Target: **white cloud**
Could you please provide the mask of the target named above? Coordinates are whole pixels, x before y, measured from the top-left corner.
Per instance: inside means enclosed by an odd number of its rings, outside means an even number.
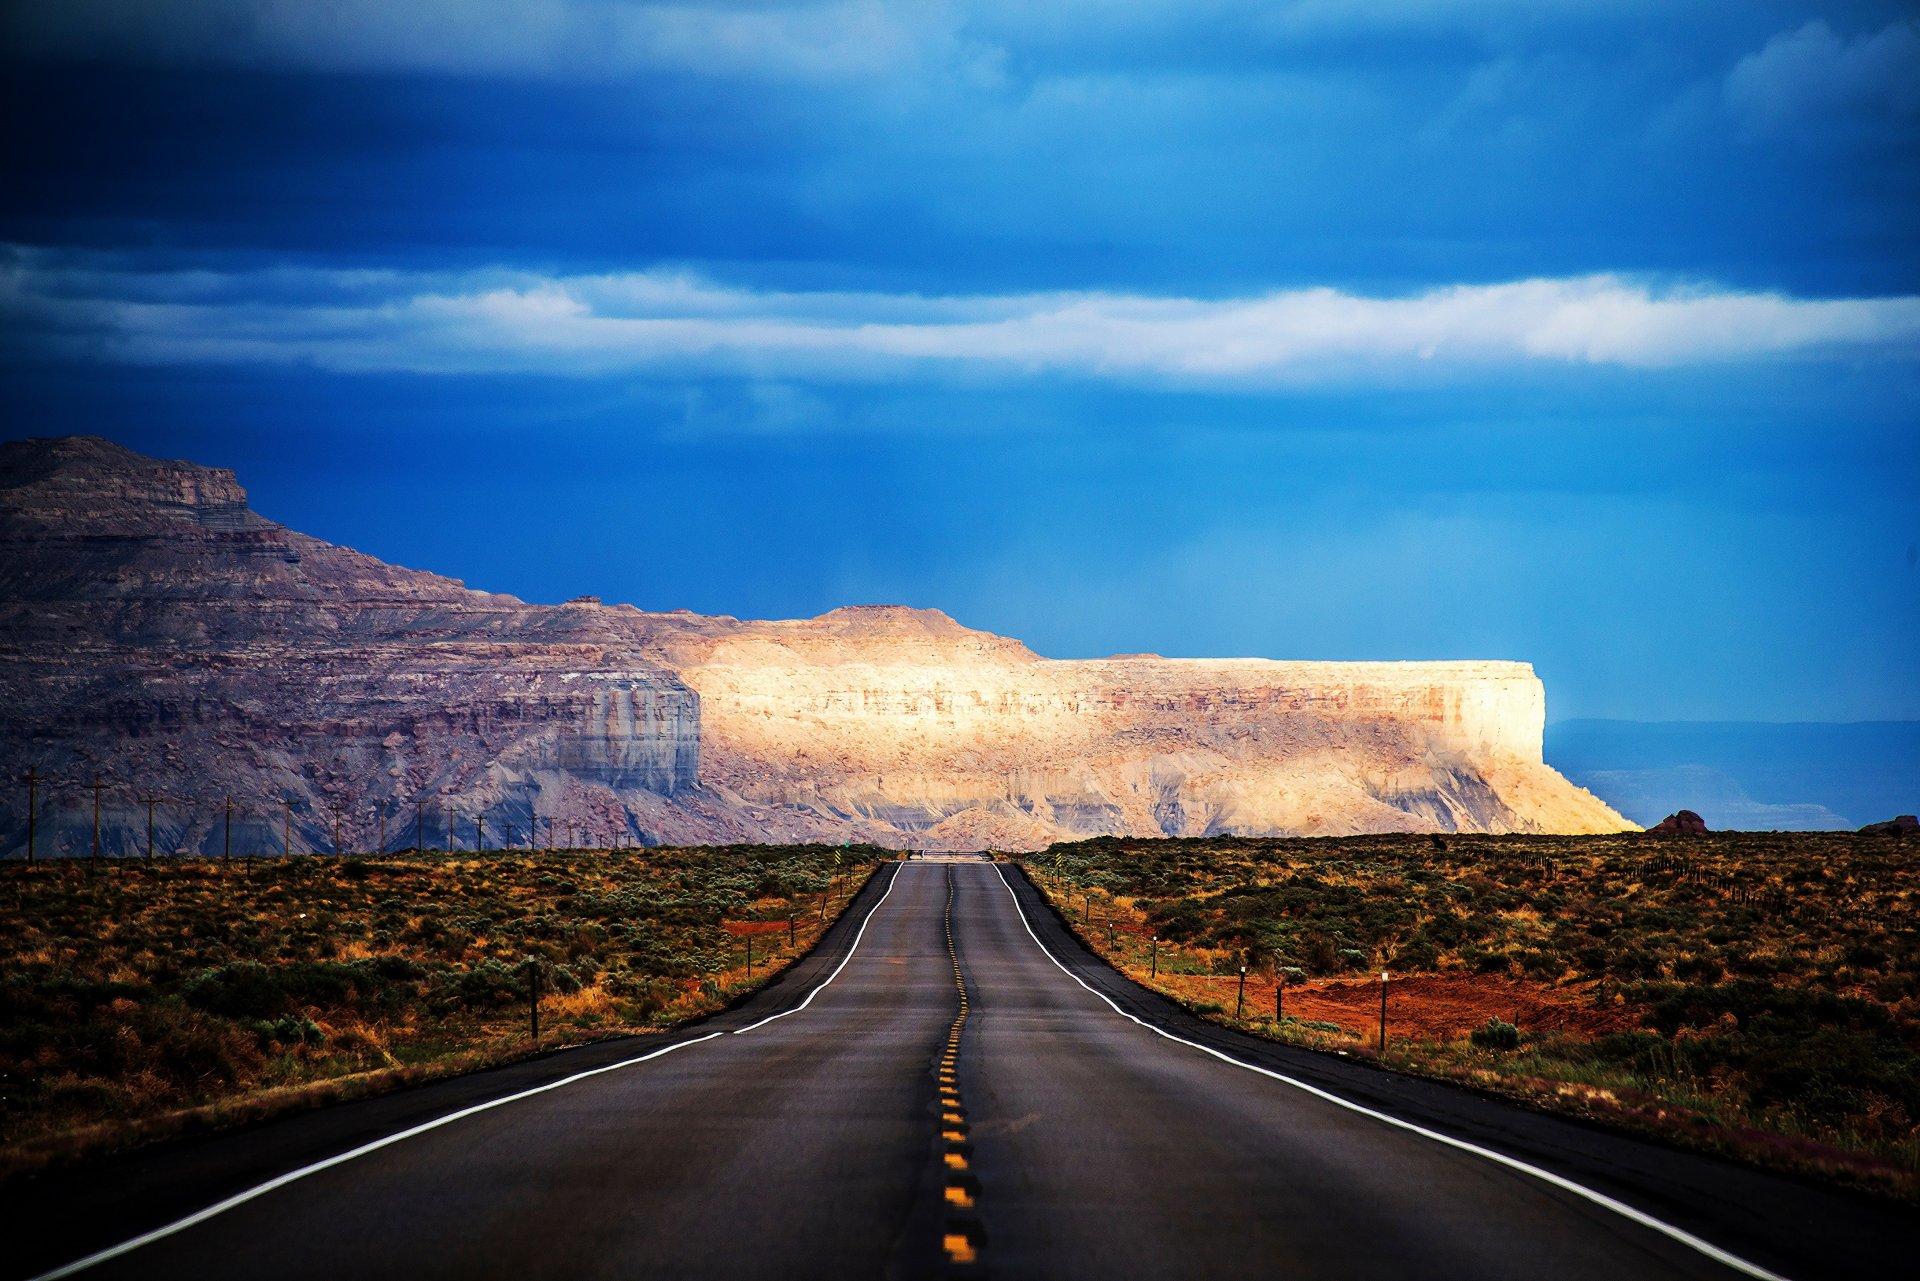
[[[1899,21],[1877,32],[1849,39],[1839,36],[1825,22],[1817,20],[1771,38],[1762,49],[1742,59],[1728,75],[1723,89],[1727,105],[1755,133],[1780,133],[1837,116],[1866,118],[1920,114],[1920,20]]]
[[[1658,367],[1758,359],[1830,357],[1912,359],[1920,353],[1920,297],[1814,300],[1702,287],[1660,288],[1607,275],[1438,288],[1405,297],[1368,297],[1330,288],[1286,290],[1246,298],[1202,299],[1094,292],[985,296],[759,291],[720,285],[683,272],[547,276],[501,269],[468,273],[340,272],[287,268],[231,273],[103,270],[57,256],[18,250],[0,285],[0,317],[15,344],[54,345],[141,363],[300,362],[341,370],[444,372],[524,371],[580,376],[627,372],[735,372],[775,378],[892,377],[928,367],[1217,384],[1322,382],[1417,370],[1468,373],[1526,364]]]

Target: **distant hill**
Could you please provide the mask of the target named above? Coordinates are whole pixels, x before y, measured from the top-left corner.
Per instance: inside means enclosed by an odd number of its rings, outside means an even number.
[[[1544,753],[1548,763],[1634,821],[1647,826],[1682,807],[1698,811],[1712,828],[1734,830],[1813,830],[1850,828],[1920,809],[1920,721],[1895,721],[1843,723],[1653,722],[1596,719],[1563,721],[1547,726]]]

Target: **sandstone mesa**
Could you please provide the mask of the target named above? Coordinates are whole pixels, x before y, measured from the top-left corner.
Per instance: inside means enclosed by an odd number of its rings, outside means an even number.
[[[234,853],[279,851],[288,800],[295,849],[330,850],[337,815],[346,848],[373,848],[384,812],[388,849],[415,844],[416,801],[424,801],[426,844],[442,846],[452,814],[456,846],[471,849],[483,815],[489,844],[524,843],[530,818],[656,843],[853,840],[924,849],[1029,849],[1084,836],[1329,835],[1384,831],[1600,833],[1633,825],[1543,763],[1544,690],[1527,663],[1042,658],[1017,641],[966,628],[937,610],[854,606],[802,621],[747,621],[579,600],[545,607],[392,565],[284,528],[254,513],[231,471],[143,457],[99,438],[71,437],[0,445],[0,749],[9,778],[40,774],[39,853],[87,854],[92,842],[92,779],[103,776],[103,840],[108,853],[145,852],[148,795],[155,796],[156,851],[222,853],[226,795],[234,797]],[[25,794],[13,784],[0,811],[0,853],[25,853]]]

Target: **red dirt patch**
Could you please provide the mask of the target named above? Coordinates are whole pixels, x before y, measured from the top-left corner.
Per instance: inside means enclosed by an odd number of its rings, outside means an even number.
[[[1440,974],[1390,979],[1388,986],[1389,1034],[1435,1040],[1459,1038],[1493,1018],[1515,1023],[1526,1032],[1554,1031],[1589,1037],[1638,1027],[1640,1011],[1630,1006],[1598,1004],[1591,985],[1545,986],[1503,976]],[[1334,1023],[1357,1035],[1372,1036],[1378,1028],[1380,987],[1377,977],[1363,980],[1320,979],[1288,984],[1284,1010],[1290,1018]],[[1232,1011],[1237,977],[1161,976],[1164,984],[1192,1001],[1212,1000]],[[1245,997],[1248,1016],[1270,1016],[1274,1008],[1275,983],[1249,976]]]
[[[777,933],[785,936],[789,929],[789,923],[784,919],[769,921],[723,921],[722,926],[727,933],[736,937]]]

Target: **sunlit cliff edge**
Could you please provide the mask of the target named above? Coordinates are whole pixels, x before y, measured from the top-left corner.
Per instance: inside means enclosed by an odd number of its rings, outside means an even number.
[[[1633,825],[1541,762],[1545,691],[1528,664],[1511,662],[1287,662],[1262,659],[1043,659],[1015,641],[966,628],[936,610],[854,606],[807,620],[764,622],[578,602],[541,607],[386,563],[288,530],[253,513],[232,472],[143,457],[101,439],[78,437],[0,445],[0,748],[9,776],[41,775],[40,852],[86,853],[92,840],[92,779],[104,778],[103,832],[109,852],[144,852],[147,808],[137,797],[156,796],[156,849],[222,852],[225,796],[234,796],[237,843],[279,850],[290,801],[294,848],[331,849],[336,814],[346,846],[371,848],[385,816],[388,848],[447,840],[471,848],[483,816],[489,844],[525,839],[530,818],[648,841],[857,840],[922,848],[1029,848],[1084,835],[1339,834],[1367,831],[1597,832]],[[9,793],[0,807],[0,852],[24,853],[25,799]]]

